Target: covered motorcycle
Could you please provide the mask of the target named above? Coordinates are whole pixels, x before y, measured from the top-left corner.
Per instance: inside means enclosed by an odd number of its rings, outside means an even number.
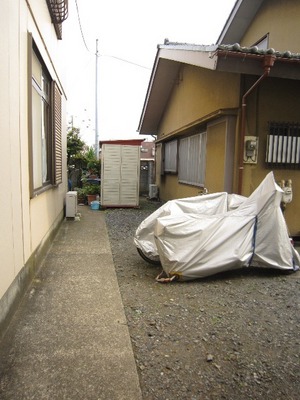
[[[188,280],[206,277],[221,272],[250,266],[295,271],[299,269],[300,258],[298,253],[291,244],[285,220],[280,207],[283,191],[275,182],[273,173],[270,172],[256,190],[247,198],[237,195],[231,195],[227,193],[219,193],[169,201],[144,220],[137,229],[134,239],[135,245],[144,256],[154,262],[159,261],[167,278],[172,279]]]

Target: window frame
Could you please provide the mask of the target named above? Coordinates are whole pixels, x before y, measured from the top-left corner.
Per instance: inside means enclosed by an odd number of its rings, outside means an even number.
[[[57,186],[62,183],[62,94],[56,82],[52,79],[50,74],[36,44],[33,39],[31,32],[28,35],[28,132],[29,152],[30,198],[35,197],[45,191]],[[37,133],[36,126],[34,122],[34,92],[40,96],[41,104],[41,115],[39,123],[41,127],[40,133],[41,137],[40,143],[35,144],[34,137]],[[41,82],[37,82],[33,75],[33,58],[35,54],[41,68]],[[43,176],[42,155],[43,149],[46,155],[46,165],[47,176]],[[43,128],[46,139],[46,146],[43,148],[42,142]],[[35,183],[35,170],[39,176],[40,184]],[[43,83],[45,84],[46,91],[44,90]],[[40,160],[40,164],[36,157]]]
[[[273,168],[298,169],[300,168],[300,123],[288,122],[278,122],[270,121],[268,124],[268,130],[266,148],[266,156],[265,161],[268,166]]]

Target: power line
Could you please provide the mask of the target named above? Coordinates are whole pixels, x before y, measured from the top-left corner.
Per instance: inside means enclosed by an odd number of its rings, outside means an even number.
[[[101,55],[104,56],[116,59],[120,61],[128,63],[148,70],[151,70],[151,68],[138,64],[133,62],[116,56],[108,55]],[[77,11],[78,21],[80,29],[81,35],[83,41],[87,51],[90,52],[90,51],[87,46],[84,35],[81,23],[79,11],[77,0],[75,0],[76,7]]]
[[[88,52],[89,50],[86,43],[83,32],[80,19],[79,10],[77,0],[75,0],[76,7],[77,11],[78,20],[81,33],[82,39],[87,50]]]
[[[123,59],[119,57],[108,55],[105,56],[110,57],[121,61],[124,62],[140,67],[146,69],[151,70],[151,68],[138,64],[128,60]]]

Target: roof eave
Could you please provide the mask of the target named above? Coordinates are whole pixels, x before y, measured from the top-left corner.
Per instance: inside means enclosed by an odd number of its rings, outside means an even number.
[[[261,6],[264,0],[237,0],[222,30],[217,40],[217,44],[227,44],[240,43],[245,33],[258,10]]]
[[[172,89],[178,77],[179,71],[182,64],[187,64],[214,70],[216,65],[216,60],[213,55],[218,46],[205,46],[181,44],[171,44],[169,45],[159,45],[148,87],[137,131],[141,134],[146,135],[156,135],[164,108],[169,98]]]
[[[178,79],[180,69],[183,64],[188,64],[197,66],[202,68],[231,73],[255,75],[260,75],[263,70],[263,61],[266,56],[273,55],[276,61],[270,72],[270,76],[288,79],[300,79],[300,72],[299,67],[300,61],[299,54],[293,54],[289,52],[283,53],[275,52],[272,48],[262,52],[255,48],[242,48],[239,46],[234,45],[232,46],[222,46],[209,48],[212,51],[178,50],[173,48],[167,49],[164,47],[159,49],[149,84],[145,101],[139,124],[138,132],[143,135],[157,135],[161,119],[172,90]]]

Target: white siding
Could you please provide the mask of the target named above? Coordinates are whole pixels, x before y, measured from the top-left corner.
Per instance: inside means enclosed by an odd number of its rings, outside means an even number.
[[[0,194],[1,198],[0,218],[1,222],[0,227],[1,238],[0,249],[0,323],[3,316],[2,310],[6,308],[6,301],[1,302],[3,296],[9,292],[11,285],[25,266],[32,254],[39,249],[63,216],[64,199],[66,190],[66,167],[63,172],[63,184],[30,200],[29,184],[28,101],[28,32],[30,32],[38,46],[51,73],[51,77],[62,84],[62,77],[60,73],[63,69],[64,60],[59,57],[63,50],[63,41],[58,43],[45,1],[34,0],[30,2],[31,10],[25,0],[12,1],[8,0],[0,0],[0,22],[1,30],[0,51],[1,55],[0,72],[0,117],[2,173]],[[63,141],[64,166],[66,164],[66,137]],[[65,113],[65,101],[62,108]]]

